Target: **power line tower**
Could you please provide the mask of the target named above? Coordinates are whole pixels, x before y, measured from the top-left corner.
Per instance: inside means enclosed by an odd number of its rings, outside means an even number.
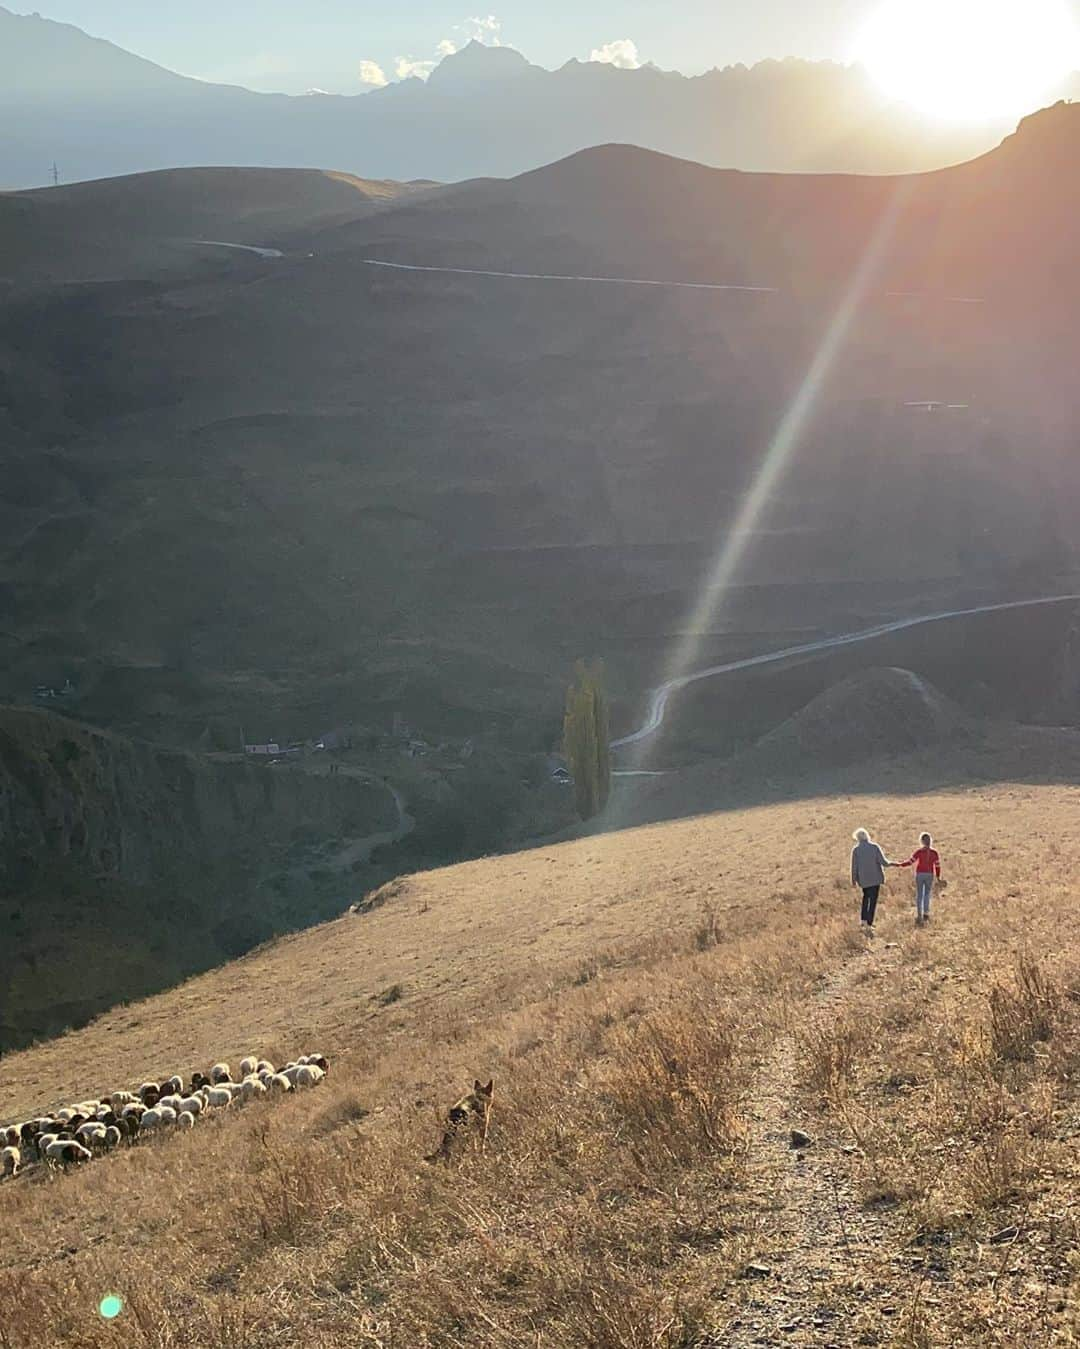
[[[52,167],[52,172],[51,170],[53,186],[58,186],[60,177],[57,163],[54,160]]]

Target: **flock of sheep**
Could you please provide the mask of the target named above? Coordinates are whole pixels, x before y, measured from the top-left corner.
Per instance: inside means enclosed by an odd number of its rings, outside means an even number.
[[[176,1075],[161,1082],[145,1081],[136,1092],[115,1091],[100,1100],[89,1100],[57,1110],[48,1115],[0,1129],[0,1177],[14,1177],[28,1159],[63,1168],[89,1161],[96,1155],[116,1148],[120,1143],[169,1129],[192,1129],[201,1115],[272,1093],[282,1094],[320,1084],[328,1069],[328,1060],[322,1054],[307,1054],[277,1071],[270,1062],[251,1056],[240,1061],[239,1080],[234,1080],[228,1063],[216,1063],[207,1074],[195,1072],[186,1091],[182,1076]]]

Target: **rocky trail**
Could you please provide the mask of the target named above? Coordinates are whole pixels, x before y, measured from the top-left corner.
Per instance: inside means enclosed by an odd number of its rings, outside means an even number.
[[[867,1207],[854,1193],[851,1161],[856,1149],[818,1129],[799,1104],[800,1045],[816,1030],[856,1009],[886,968],[897,963],[898,944],[878,936],[823,983],[806,1020],[789,1028],[759,1068],[752,1091],[750,1152],[746,1184],[752,1254],[732,1292],[731,1316],[714,1342],[729,1349],[752,1349],[783,1344],[825,1346],[886,1343],[887,1328],[899,1333],[920,1290],[918,1277],[904,1277],[912,1269],[901,1233],[888,1209]]]

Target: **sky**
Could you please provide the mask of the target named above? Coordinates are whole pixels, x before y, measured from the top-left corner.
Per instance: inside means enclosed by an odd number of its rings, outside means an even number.
[[[691,75],[716,66],[784,56],[849,60],[854,36],[874,0],[665,0],[596,0],[586,7],[576,0],[485,0],[494,10],[469,8],[470,0],[413,0],[397,5],[378,0],[150,0],[40,0],[37,8],[44,17],[68,22],[183,74],[270,91],[301,93],[313,88],[335,93],[356,93],[411,73],[424,74],[441,55],[473,38],[516,47],[534,62],[553,69],[573,57],[606,59],[626,64],[650,61]],[[30,4],[3,0],[8,8],[28,13]]]

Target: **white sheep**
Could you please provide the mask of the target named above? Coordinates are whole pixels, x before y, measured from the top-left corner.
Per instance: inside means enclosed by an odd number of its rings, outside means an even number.
[[[175,1110],[167,1106],[158,1106],[145,1111],[140,1121],[140,1131],[153,1131],[165,1125],[175,1124],[177,1116]]]
[[[81,1164],[93,1159],[90,1150],[73,1140],[55,1140],[47,1145],[45,1149],[45,1157],[47,1161],[58,1162],[66,1166],[72,1164]]]
[[[231,1072],[228,1063],[219,1063],[211,1067],[209,1075],[212,1083],[219,1085],[231,1081]]]
[[[287,1078],[292,1086],[296,1086],[298,1076],[301,1070],[301,1066],[294,1064],[288,1064],[282,1071],[281,1075]]]
[[[163,1106],[178,1111],[182,1108],[181,1105],[182,1097],[178,1094],[173,1093],[160,1098],[157,1104],[159,1108]]]
[[[125,1118],[129,1118],[133,1116],[139,1117],[146,1112],[146,1107],[139,1102],[133,1102],[124,1106],[121,1112],[121,1117]]]
[[[197,1094],[190,1097],[179,1099],[176,1107],[179,1113],[188,1113],[194,1116],[198,1116],[204,1108],[204,1100],[201,1095]]]
[[[75,1109],[71,1107],[64,1107],[56,1112],[55,1117],[56,1121],[66,1124],[73,1118],[76,1113]]]
[[[255,1078],[248,1078],[242,1084],[241,1089],[244,1100],[250,1100],[266,1094],[266,1088],[262,1082]]]
[[[12,1145],[4,1148],[0,1153],[0,1175],[11,1177],[15,1176],[19,1169],[21,1161],[21,1152],[17,1146]]]
[[[322,1069],[312,1064],[301,1066],[298,1070],[295,1082],[296,1088],[307,1087],[312,1087],[320,1083],[325,1075]]]
[[[239,1070],[241,1079],[245,1078],[256,1072],[258,1060],[256,1056],[252,1055],[243,1058],[240,1063]]]
[[[182,1077],[178,1075],[174,1075],[162,1084],[162,1090],[166,1091],[170,1094],[182,1094],[184,1089],[184,1082]]]
[[[289,1078],[283,1073],[273,1074],[269,1081],[268,1086],[271,1091],[277,1091],[288,1092],[293,1089],[293,1084]]]
[[[134,1094],[126,1091],[116,1091],[110,1095],[109,1102],[114,1111],[119,1111],[125,1106],[132,1103],[137,1099]]]
[[[273,1075],[275,1071],[273,1064],[267,1060],[263,1059],[258,1061],[256,1066],[256,1070],[260,1075],[265,1072]]]
[[[231,1104],[233,1099],[232,1094],[227,1087],[212,1087],[207,1090],[207,1106],[210,1108],[220,1108],[225,1107]]]
[[[36,1146],[38,1153],[40,1159],[44,1160],[46,1155],[47,1148],[53,1143],[58,1141],[58,1134],[49,1132],[38,1135],[36,1139]]]
[[[234,1100],[241,1096],[243,1092],[243,1085],[240,1083],[228,1082],[222,1084],[223,1088],[229,1091],[231,1098]]]
[[[195,1115],[189,1111],[184,1110],[179,1113],[176,1120],[177,1129],[188,1130],[194,1128],[195,1122]]]
[[[94,1121],[83,1124],[76,1131],[76,1140],[86,1146],[92,1146],[92,1140],[103,1141],[107,1130],[105,1125],[100,1122]]]

